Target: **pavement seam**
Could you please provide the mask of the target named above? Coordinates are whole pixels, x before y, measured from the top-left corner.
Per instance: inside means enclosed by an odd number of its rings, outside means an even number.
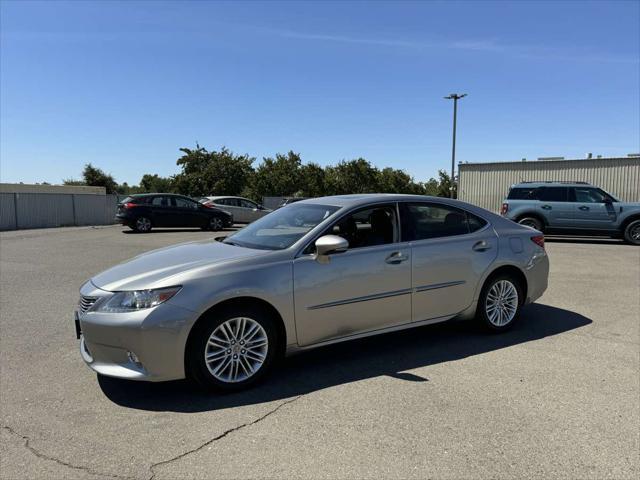
[[[151,474],[148,480],[154,480],[156,475],[155,468],[168,464],[181,459],[187,456],[197,452],[219,440],[223,439],[230,434],[247,427],[252,426],[262,421],[276,412],[286,405],[291,404],[299,399],[304,395],[298,395],[298,396],[283,402],[278,405],[273,409],[269,411],[265,414],[254,420],[229,429],[213,438],[208,440],[197,447],[182,453],[170,459],[161,461],[153,464],[148,468]]]
[[[62,466],[72,469],[83,471],[92,475],[127,480],[134,480],[136,477],[129,477],[120,475],[101,472],[94,470],[89,467],[72,464],[43,453],[30,445],[31,440],[28,436],[21,434],[10,427],[2,424],[1,428],[13,435],[22,438],[24,441],[24,447],[28,449],[31,453],[37,457],[45,460],[54,462]]]

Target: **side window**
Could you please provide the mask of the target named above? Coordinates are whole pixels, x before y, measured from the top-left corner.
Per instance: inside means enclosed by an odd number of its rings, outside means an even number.
[[[244,208],[254,209],[257,208],[257,205],[252,202],[248,201],[249,200],[240,199],[240,206]]]
[[[234,206],[236,207],[240,206],[238,199],[232,198],[226,198],[228,199],[224,199],[224,205],[230,206]]]
[[[541,187],[539,193],[539,200],[543,201],[552,202],[564,202],[568,201],[567,196],[568,187]]]
[[[510,190],[507,198],[511,200],[533,200],[537,199],[538,193],[538,188],[530,187],[525,188],[519,187],[517,188],[513,188]]]
[[[368,208],[357,211],[341,219],[323,234],[331,234],[340,236],[346,239],[349,243],[349,249],[388,244],[398,241],[398,231],[395,206],[385,205]]]
[[[464,212],[466,213],[469,230],[470,232],[474,232],[484,227],[487,223],[485,220],[475,215],[468,212]]]
[[[580,203],[603,203],[606,198],[601,192],[594,188],[580,187],[572,187],[573,193],[574,201]]]
[[[157,196],[152,198],[151,205],[156,206],[160,206],[165,207],[169,205],[169,203],[167,197]]]
[[[197,204],[194,202],[188,199],[179,197],[173,197],[172,199],[172,203],[174,207],[181,208],[197,209]]]
[[[403,241],[419,240],[433,238],[461,235],[470,233],[470,223],[468,220],[467,213],[463,210],[447,205],[427,203],[421,203],[417,204],[403,204],[403,228],[402,235]],[[475,227],[472,232],[482,227],[486,222],[475,215],[471,215],[472,220]]]

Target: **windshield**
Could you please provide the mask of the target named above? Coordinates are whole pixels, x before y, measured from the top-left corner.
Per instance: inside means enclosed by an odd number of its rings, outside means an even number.
[[[301,238],[308,232],[337,211],[341,207],[313,204],[296,203],[275,211],[250,224],[241,230],[227,237],[223,242],[248,248],[271,250],[278,250],[288,248]]]

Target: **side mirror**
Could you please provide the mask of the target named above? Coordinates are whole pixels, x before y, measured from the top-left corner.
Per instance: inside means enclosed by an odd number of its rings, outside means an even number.
[[[349,244],[347,240],[337,235],[324,235],[316,240],[315,245],[317,258],[326,258],[327,255],[344,252],[348,250]]]

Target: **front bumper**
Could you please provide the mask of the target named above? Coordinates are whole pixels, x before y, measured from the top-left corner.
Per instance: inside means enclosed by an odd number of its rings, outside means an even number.
[[[129,313],[107,313],[97,312],[77,313],[81,331],[80,352],[83,359],[91,369],[103,375],[134,380],[157,381],[175,380],[185,378],[184,355],[188,334],[197,314],[189,310],[166,302],[156,307]],[[95,287],[90,281],[81,288],[81,296],[103,296],[111,294]]]

